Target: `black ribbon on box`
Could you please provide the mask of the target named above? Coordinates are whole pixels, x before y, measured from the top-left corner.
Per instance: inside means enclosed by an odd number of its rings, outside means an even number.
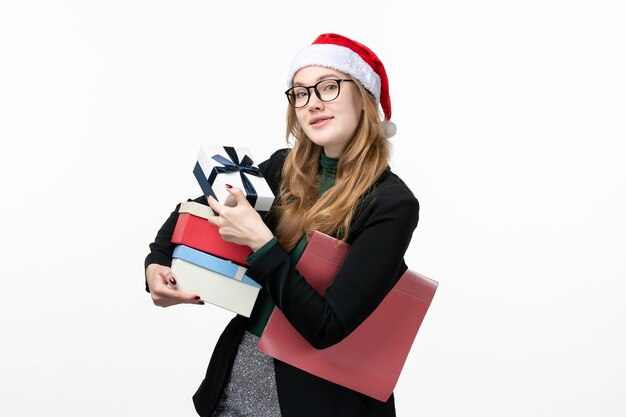
[[[262,177],[262,173],[258,167],[253,166],[253,161],[248,155],[244,155],[243,159],[240,161],[234,147],[224,146],[226,152],[230,158],[230,160],[219,154],[211,157],[224,166],[214,166],[208,178],[208,182],[212,186],[217,175],[224,173],[239,172],[240,174],[243,186],[246,193],[246,198],[254,208],[258,196],[255,188],[250,180],[246,176],[246,174]]]

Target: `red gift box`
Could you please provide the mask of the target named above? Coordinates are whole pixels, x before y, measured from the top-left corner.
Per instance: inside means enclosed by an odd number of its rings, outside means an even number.
[[[245,259],[252,253],[252,249],[247,246],[240,245],[223,240],[220,234],[217,227],[208,222],[207,218],[198,216],[187,212],[180,212],[184,208],[181,207],[178,220],[175,227],[171,240],[172,243],[189,246],[193,248],[221,258],[229,260],[243,266],[249,266]],[[200,212],[193,211],[197,214]]]

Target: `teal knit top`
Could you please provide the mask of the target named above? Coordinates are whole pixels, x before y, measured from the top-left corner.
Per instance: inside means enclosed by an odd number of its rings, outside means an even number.
[[[274,308],[274,304],[266,291],[262,288],[258,296],[250,317],[246,330],[260,337],[264,329]],[[319,183],[319,192],[321,196],[336,183],[336,171],[338,160],[328,157],[322,152],[320,160]],[[306,236],[302,236],[300,240],[296,245],[289,253],[292,265],[296,265],[300,258],[308,242]],[[273,237],[268,243],[247,257],[246,261],[251,265],[265,254],[273,245],[278,244],[277,238]]]

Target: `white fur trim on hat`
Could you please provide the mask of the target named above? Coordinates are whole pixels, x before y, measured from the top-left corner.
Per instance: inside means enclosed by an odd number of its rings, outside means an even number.
[[[297,71],[308,66],[318,66],[327,67],[350,75],[358,80],[375,98],[377,103],[380,103],[381,83],[380,76],[356,53],[350,49],[342,46],[331,44],[314,44],[300,50],[293,58],[289,72],[287,82],[289,88],[293,85],[293,79]]]

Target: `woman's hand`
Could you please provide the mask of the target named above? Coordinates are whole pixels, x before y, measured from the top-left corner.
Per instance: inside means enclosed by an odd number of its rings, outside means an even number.
[[[208,203],[212,210],[219,215],[210,217],[208,221],[219,228],[219,232],[224,240],[249,247],[255,252],[273,238],[273,234],[265,224],[259,215],[246,199],[241,189],[229,186],[227,186],[227,190],[235,199],[235,206],[231,207],[221,204],[211,196],[208,197]]]
[[[186,293],[173,288],[168,287],[168,283],[175,287],[176,280],[172,270],[168,267],[154,263],[149,265],[146,269],[146,277],[151,296],[154,304],[161,307],[166,307],[182,303],[195,304],[204,304],[198,295]]]

